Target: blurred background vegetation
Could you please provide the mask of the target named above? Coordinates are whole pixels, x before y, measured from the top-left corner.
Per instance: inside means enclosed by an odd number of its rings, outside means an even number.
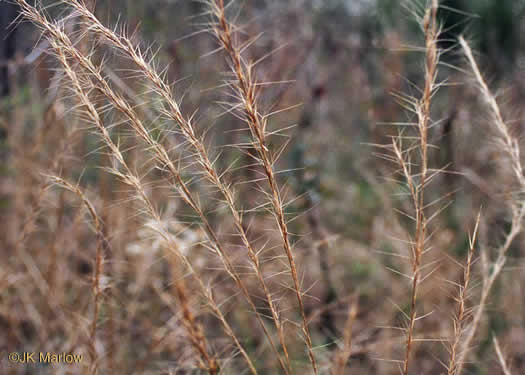
[[[246,57],[257,62],[258,79],[277,83],[263,87],[260,98],[264,112],[275,112],[268,125],[273,129],[287,128],[283,136],[271,140],[275,149],[286,145],[277,166],[286,191],[288,214],[299,216],[290,225],[309,289],[308,314],[316,315],[316,345],[332,343],[344,326],[349,296],[359,293],[359,313],[349,373],[397,374],[396,367],[375,358],[395,357],[401,346],[398,333],[376,327],[400,325],[409,301],[404,279],[389,270],[404,272],[409,264],[389,254],[407,252],[402,242],[392,240],[409,228],[409,221],[394,212],[407,206],[405,198],[398,198],[404,187],[389,178],[397,167],[381,157],[381,145],[389,144],[399,124],[413,120],[400,103],[399,93],[418,95],[424,76],[420,20],[426,3],[422,1],[369,0],[235,0],[236,22],[242,26],[242,39],[260,35],[246,52]],[[429,260],[442,260],[434,282],[423,285],[422,298],[426,310],[437,309],[425,322],[426,332],[442,332],[450,322],[453,289],[440,280],[458,280],[460,269],[449,258],[463,262],[468,246],[468,234],[482,205],[481,242],[489,249],[496,247],[509,229],[508,208],[501,199],[512,191],[506,170],[499,167],[500,152],[491,141],[488,117],[467,72],[456,38],[462,34],[471,42],[491,87],[501,93],[501,102],[517,138],[521,139],[525,97],[524,0],[441,0],[438,16],[443,28],[439,80],[445,83],[434,98],[431,142],[437,146],[431,153],[431,167],[447,169],[430,188],[429,200],[449,194],[450,205],[433,224],[435,250]],[[57,94],[54,58],[45,53],[35,55],[33,48],[43,43],[34,27],[26,23],[8,29],[7,8],[0,8],[3,81],[0,118],[2,128],[0,201],[2,250],[9,255],[40,197],[41,173],[52,168],[62,131],[72,120],[61,123],[68,111],[50,110]],[[150,48],[158,67],[164,67],[186,114],[198,109],[197,120],[212,147],[221,147],[221,168],[246,164],[245,156],[235,148],[222,146],[246,141],[238,130],[244,126],[236,117],[227,115],[222,103],[229,98],[220,88],[227,66],[216,49],[216,40],[205,31],[207,19],[205,3],[182,0],[97,0],[95,12],[105,24],[123,26],[144,49]],[[135,262],[125,249],[145,241],[137,230],[108,206],[104,215],[110,227],[116,228],[112,240],[121,272],[118,282],[122,300],[135,302],[132,322],[122,312],[119,329],[124,341],[144,344],[142,349],[132,345],[119,349],[122,373],[132,373],[134,364],[124,359],[137,357],[143,372],[169,360],[174,348],[151,349],[151,327],[162,328],[166,318],[148,322],[146,318],[160,301],[150,301],[141,272],[161,267],[147,256],[132,270],[125,267]],[[523,238],[515,242],[508,267],[493,298],[468,374],[495,374],[486,365],[494,362],[494,355],[484,356],[491,348],[491,334],[499,335],[516,374],[525,372],[525,297],[523,269]],[[94,151],[99,145],[96,137],[90,135],[79,139],[57,170],[71,168],[71,179],[80,181],[105,199],[125,200],[115,183],[100,171],[106,157]],[[36,315],[18,305],[28,304],[3,291],[0,326],[12,333],[0,343],[0,348],[30,346],[54,336],[39,333]],[[95,43],[94,53],[99,62],[105,59],[105,74],[125,72],[123,78],[114,82],[127,96],[139,97],[147,117],[149,102],[154,122],[156,105],[147,89],[133,78],[130,63]],[[51,224],[43,209],[57,209],[57,202],[39,209],[26,247],[39,265],[40,249],[56,240],[59,219]],[[439,343],[423,343],[414,373],[440,374],[445,348]],[[90,274],[92,246],[86,245],[87,231],[73,241],[80,254],[70,254],[68,266],[73,274]],[[8,260],[0,270],[11,275],[24,274]],[[243,204],[254,205],[253,191],[240,189]],[[62,206],[71,226],[79,225],[67,203]],[[239,319],[240,337],[249,336],[251,325]],[[436,284],[446,298],[439,299],[432,294]],[[64,9],[51,6],[49,14],[60,15]],[[216,225],[221,225],[221,212],[216,212]],[[212,332],[214,326],[207,319],[205,324]],[[260,350],[254,339],[252,352]],[[319,350],[330,352],[330,345]],[[240,180],[251,177],[233,175]]]

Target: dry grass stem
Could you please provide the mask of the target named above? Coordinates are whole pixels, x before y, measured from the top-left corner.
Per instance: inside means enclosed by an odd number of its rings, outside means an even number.
[[[97,240],[97,245],[96,249],[94,273],[92,278],[93,300],[93,308],[92,319],[89,331],[89,352],[91,359],[90,374],[98,374],[99,358],[96,347],[97,322],[99,318],[99,314],[101,303],[102,295],[105,288],[104,273],[104,253],[110,253],[110,246],[105,234],[102,221],[96,211],[94,206],[81,188],[73,184],[58,176],[51,176],[50,179],[52,183],[65,189],[77,195],[86,209],[93,222]]]
[[[392,145],[395,159],[401,168],[401,173],[406,181],[415,211],[414,217],[415,225],[415,231],[411,245],[411,261],[412,265],[410,306],[408,324],[406,331],[406,347],[402,370],[404,375],[408,375],[412,348],[414,344],[415,325],[418,320],[417,309],[418,290],[422,279],[423,255],[427,249],[427,227],[428,221],[426,213],[427,203],[425,199],[425,188],[435,174],[429,173],[428,162],[429,139],[428,134],[431,123],[431,100],[435,92],[436,84],[437,67],[439,59],[439,50],[437,45],[440,32],[437,19],[438,1],[433,0],[427,10],[423,19],[423,28],[425,39],[425,82],[421,99],[417,100],[406,99],[413,105],[413,110],[417,117],[418,143],[415,148],[403,149],[403,134],[393,141]],[[416,158],[420,166],[416,174],[413,170],[413,162]]]
[[[516,237],[522,232],[523,226],[523,220],[525,216],[525,203],[518,197],[510,201],[512,217],[510,230],[506,236],[504,242],[497,250],[497,256],[494,262],[490,265],[485,261],[483,265],[483,281],[481,299],[465,338],[462,342],[457,374],[461,374],[462,369],[477,330],[481,322],[489,295],[494,283],[502,271],[505,265],[507,252]],[[518,140],[513,137],[510,133],[508,127],[504,121],[498,104],[494,96],[490,91],[485,81],[482,76],[471,49],[463,37],[460,37],[460,43],[467,59],[473,72],[483,98],[488,105],[489,110],[496,133],[503,146],[503,150],[507,155],[509,160],[520,191],[525,190],[525,179],[523,175],[523,168],[521,163],[519,145]],[[487,258],[486,254],[482,259]]]
[[[293,286],[297,299],[302,320],[302,328],[310,360],[314,373],[318,373],[312,341],[305,312],[298,272],[289,238],[289,233],[279,186],[274,171],[274,159],[267,144],[267,131],[266,126],[267,118],[262,116],[258,109],[257,100],[258,85],[255,79],[254,65],[245,63],[241,55],[241,47],[234,40],[233,32],[234,28],[227,19],[223,0],[210,1],[211,11],[216,20],[212,25],[213,31],[229,59],[230,65],[235,77],[231,83],[241,104],[240,109],[244,120],[249,127],[252,140],[252,145],[256,151],[258,156],[256,160],[263,168],[269,187],[268,197],[276,219],[283,243],[283,247],[289,263]]]
[[[351,354],[352,344],[352,334],[353,326],[357,316],[358,311],[357,302],[352,302],[349,307],[348,314],[343,335],[343,341],[342,346],[338,352],[336,353],[331,372],[332,375],[344,375],[347,364]]]
[[[474,254],[480,218],[480,214],[478,214],[474,230],[472,235],[469,239],[469,250],[467,255],[467,259],[463,274],[463,281],[459,286],[459,292],[456,298],[457,306],[457,312],[453,320],[454,328],[454,334],[450,350],[450,359],[447,367],[448,371],[448,375],[456,375],[459,367],[460,346],[467,323],[468,318],[471,317],[471,310],[466,306],[471,278],[471,273],[474,260]]]
[[[494,335],[493,339],[493,343],[498,359],[499,362],[504,375],[512,375],[511,371],[510,370],[507,365],[505,358],[501,349],[498,341],[496,337]]]

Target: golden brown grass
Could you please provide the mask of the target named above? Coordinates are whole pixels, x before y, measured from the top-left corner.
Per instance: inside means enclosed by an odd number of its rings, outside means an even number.
[[[457,374],[460,367],[459,357],[461,356],[460,347],[467,324],[466,323],[472,312],[467,306],[470,285],[472,273],[472,268],[475,260],[474,256],[476,240],[479,224],[480,216],[479,214],[471,237],[469,237],[469,249],[465,266],[464,267],[463,278],[462,282],[458,285],[459,290],[456,298],[457,304],[457,311],[453,321],[454,326],[452,343],[450,347],[450,357],[447,368],[448,368],[448,375],[453,375]]]
[[[482,292],[479,306],[474,314],[473,320],[466,336],[462,343],[462,350],[457,373],[460,374],[469,350],[484,313],[484,309],[493,286],[505,266],[507,252],[515,239],[522,231],[525,208],[524,202],[518,196],[513,198],[509,202],[512,214],[511,227],[503,242],[497,250],[497,257],[491,264],[486,253],[482,253]],[[503,152],[507,154],[505,165],[510,164],[510,168],[515,177],[517,188],[522,191],[525,187],[525,179],[523,172],[520,155],[519,142],[511,135],[507,126],[503,119],[499,106],[495,98],[491,93],[483,78],[475,60],[471,49],[463,37],[460,37],[460,43],[473,72],[481,94],[488,106],[488,110],[491,116],[493,125],[495,129],[495,134]]]
[[[415,327],[416,323],[420,318],[417,311],[417,301],[420,284],[424,279],[423,271],[425,264],[423,258],[424,254],[428,252],[427,236],[429,218],[427,212],[430,205],[425,198],[425,190],[430,182],[435,177],[437,172],[431,172],[429,166],[429,129],[431,125],[431,101],[436,89],[436,77],[439,58],[438,41],[440,31],[437,19],[438,1],[434,0],[427,9],[422,22],[423,30],[425,37],[425,81],[421,99],[405,98],[406,101],[416,115],[417,119],[417,140],[415,145],[410,145],[407,149],[403,149],[403,134],[394,139],[392,145],[395,158],[401,169],[400,173],[405,180],[412,200],[413,213],[406,213],[407,216],[414,218],[414,229],[413,238],[410,242],[410,256],[412,268],[412,274],[408,276],[411,281],[411,296],[410,309],[406,331],[406,346],[403,364],[403,374],[408,375],[412,349],[414,343]],[[418,166],[417,170],[413,170],[415,160]]]
[[[135,36],[102,23],[91,6],[80,0],[61,0],[62,18],[53,18],[38,4],[17,0],[24,17],[38,27],[48,42],[62,79],[57,102],[67,108],[61,117],[75,120],[55,147],[47,146],[46,132],[38,132],[27,161],[15,154],[17,177],[31,173],[31,205],[22,204],[24,193],[17,192],[16,227],[15,241],[8,240],[14,277],[0,267],[0,284],[9,304],[0,310],[11,342],[37,342],[21,330],[14,312],[19,305],[40,330],[38,340],[51,348],[88,353],[79,373],[188,373],[194,370],[210,374],[283,374],[418,373],[460,375],[472,357],[495,283],[502,276],[510,248],[522,232],[525,206],[517,192],[504,201],[510,208],[510,230],[505,234],[493,261],[480,234],[487,233],[483,216],[472,211],[462,225],[474,228],[466,247],[466,259],[448,263],[460,264],[461,272],[446,262],[450,255],[446,219],[439,218],[451,193],[435,186],[445,169],[435,163],[435,130],[442,122],[435,117],[437,89],[446,86],[438,78],[441,57],[438,0],[429,0],[420,20],[424,38],[422,83],[417,95],[396,95],[411,120],[383,148],[382,158],[394,164],[394,180],[374,188],[382,209],[371,225],[378,228],[366,246],[348,238],[315,254],[322,258],[313,263],[305,241],[325,242],[329,219],[311,196],[301,196],[308,188],[293,189],[293,173],[281,167],[284,144],[275,135],[289,134],[270,120],[290,103],[277,103],[277,110],[265,108],[266,71],[258,67],[265,62],[250,51],[259,46],[249,24],[242,26],[233,21],[236,2],[205,0],[206,27],[217,46],[215,57],[227,70],[217,95],[240,136],[232,143],[217,146],[205,130],[214,121],[188,108],[153,57],[141,47]],[[459,40],[492,123],[491,138],[498,141],[502,174],[509,172],[514,192],[525,189],[518,137],[511,132],[464,38]],[[83,158],[92,153],[99,156],[96,177],[83,177],[85,165],[66,162],[68,154]],[[513,367],[505,354],[507,348],[494,335],[492,343],[500,370],[507,375]],[[86,141],[94,133],[101,144],[79,152],[75,137],[80,126]],[[304,202],[308,215],[291,216],[295,202]],[[69,270],[77,259],[85,260],[78,279]],[[254,198],[245,202],[241,185],[249,185]],[[49,148],[52,161],[45,165],[37,160]],[[386,231],[401,239],[382,246]],[[314,214],[310,235],[300,224]],[[331,318],[331,333],[323,332],[323,316]],[[390,335],[378,325],[395,328],[404,335]],[[336,299],[325,306],[325,295],[333,290]],[[112,71],[109,66],[113,59],[126,68]],[[402,199],[397,203],[388,194],[401,191]],[[402,262],[384,260],[397,251]],[[24,290],[18,280],[30,280],[32,287]],[[440,286],[439,275],[456,289]],[[37,231],[47,225],[54,230],[48,235]],[[62,255],[68,245],[76,251]],[[383,271],[384,267],[395,271],[395,276]],[[233,158],[223,150],[233,149]],[[292,190],[292,202],[285,197]]]

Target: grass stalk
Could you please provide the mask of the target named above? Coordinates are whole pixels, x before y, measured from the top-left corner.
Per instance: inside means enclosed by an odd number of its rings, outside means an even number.
[[[254,75],[253,65],[244,63],[241,54],[240,46],[234,41],[232,24],[227,19],[223,0],[214,0],[209,3],[216,22],[212,24],[212,29],[219,42],[229,59],[235,78],[232,84],[240,101],[244,119],[249,128],[252,139],[252,145],[258,154],[257,161],[263,168],[266,178],[269,184],[269,191],[268,198],[272,206],[282,240],[285,253],[287,257],[293,282],[293,288],[297,299],[302,320],[302,329],[313,371],[316,375],[318,371],[312,341],[305,311],[300,282],[291,244],[280,191],[274,171],[274,160],[267,145],[266,118],[259,113],[256,97],[258,91]]]
[[[462,343],[462,348],[457,373],[459,375],[461,372],[476,333],[484,314],[484,309],[494,283],[499,276],[503,269],[507,260],[506,255],[515,238],[522,232],[523,226],[523,220],[525,216],[525,203],[519,197],[515,197],[510,203],[512,215],[511,227],[503,243],[497,250],[496,258],[491,266],[486,262],[484,262],[482,271],[483,275],[482,292],[479,306],[476,311],[465,338]],[[512,136],[504,120],[499,106],[494,95],[492,94],[481,73],[474,57],[472,50],[464,38],[460,37],[459,41],[465,55],[474,75],[479,88],[480,94],[487,104],[489,112],[491,116],[495,132],[509,161],[520,192],[525,190],[525,178],[523,175],[523,167],[521,162],[519,144],[518,140]],[[482,259],[487,258],[486,254]]]

